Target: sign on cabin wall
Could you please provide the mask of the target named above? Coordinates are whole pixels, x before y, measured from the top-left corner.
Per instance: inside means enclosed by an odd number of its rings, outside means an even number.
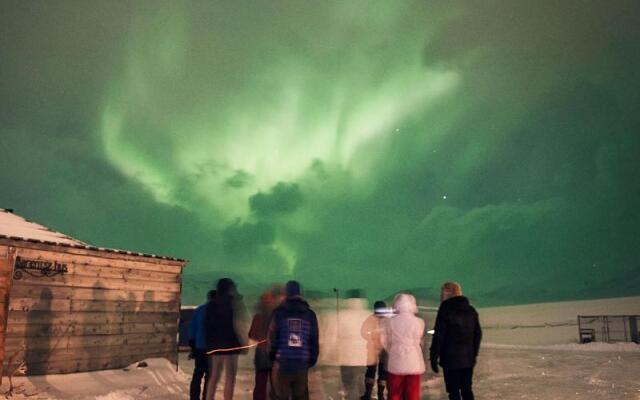
[[[23,278],[24,274],[34,277],[50,277],[58,275],[62,275],[68,272],[67,264],[60,263],[55,261],[37,260],[28,259],[17,256],[15,262],[14,274],[13,276],[15,280],[19,280]]]

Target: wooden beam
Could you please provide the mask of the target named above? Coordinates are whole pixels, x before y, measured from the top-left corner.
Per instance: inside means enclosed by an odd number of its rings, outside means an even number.
[[[100,248],[89,249],[81,247],[73,247],[60,244],[51,244],[14,239],[10,238],[0,237],[0,245],[11,246],[22,249],[31,249],[49,251],[68,254],[89,256],[107,259],[116,259],[147,263],[151,263],[169,266],[178,266],[181,270],[186,264],[186,260],[163,258],[160,256],[129,254],[125,252],[119,252],[108,249],[98,249]]]

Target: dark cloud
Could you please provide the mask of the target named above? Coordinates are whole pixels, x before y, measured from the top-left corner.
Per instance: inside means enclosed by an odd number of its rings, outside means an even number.
[[[250,180],[252,176],[245,171],[241,170],[237,170],[234,174],[225,181],[226,185],[233,188],[241,188],[245,187]]]
[[[275,228],[268,223],[261,221],[254,223],[237,221],[228,227],[223,231],[223,246],[226,252],[231,254],[248,252],[253,253],[258,246],[270,245],[275,239]]]
[[[279,182],[266,193],[261,192],[253,195],[249,199],[250,210],[261,216],[267,216],[275,214],[281,214],[294,212],[302,204],[304,199],[299,187],[297,183],[291,183]]]

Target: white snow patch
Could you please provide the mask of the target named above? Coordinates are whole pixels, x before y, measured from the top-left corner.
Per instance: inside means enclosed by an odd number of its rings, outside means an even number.
[[[44,226],[27,220],[22,217],[4,209],[0,209],[0,235],[23,238],[21,239],[45,241],[63,244],[67,244],[85,246],[86,244],[80,241],[58,232],[51,230]]]
[[[578,343],[549,345],[515,345],[491,343],[483,343],[482,348],[502,349],[525,350],[532,350],[565,351],[579,351],[602,352],[640,352],[640,345],[633,343],[610,343],[595,342],[583,344]]]
[[[133,395],[127,394],[131,391],[116,391],[110,393],[106,395],[97,396],[96,395],[95,400],[135,400],[137,399]]]
[[[512,306],[482,308],[478,309],[482,325],[484,342],[490,343],[514,345],[577,345],[578,337],[577,315],[640,315],[640,297],[631,297],[546,303]]]
[[[142,368],[136,363],[122,369],[86,372],[80,373],[14,378],[14,384],[25,386],[25,393],[38,393],[38,396],[14,396],[15,399],[27,398],[36,399],[126,400],[149,399],[182,399],[188,397],[188,385],[190,377],[182,371],[177,371],[175,366],[165,359],[156,358],[146,360],[147,367]],[[6,390],[6,378],[3,382],[3,390]]]

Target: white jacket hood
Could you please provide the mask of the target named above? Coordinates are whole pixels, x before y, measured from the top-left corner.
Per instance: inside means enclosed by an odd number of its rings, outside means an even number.
[[[399,314],[408,313],[413,314],[417,313],[417,306],[415,298],[413,295],[402,293],[395,296],[394,303],[394,307],[395,311]]]
[[[422,345],[425,324],[423,320],[414,315],[417,311],[416,302],[414,296],[407,294],[398,294],[394,301],[394,308],[397,314],[384,322],[384,329],[382,335],[382,344],[387,351],[388,357],[387,370],[393,374],[406,375],[422,374],[425,370],[425,366],[421,344]]]

